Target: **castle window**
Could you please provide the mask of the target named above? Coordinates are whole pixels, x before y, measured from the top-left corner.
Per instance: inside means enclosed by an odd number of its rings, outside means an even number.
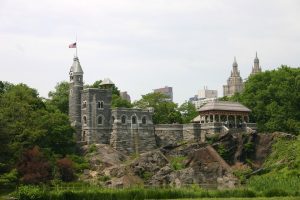
[[[113,124],[115,120],[115,117],[113,115],[111,119],[112,121]]]
[[[126,122],[126,116],[123,115],[121,118],[122,125],[123,124],[127,123]]]
[[[85,101],[83,101],[83,103],[82,107],[85,108],[87,107],[87,102]]]
[[[144,115],[142,118],[142,124],[146,124],[146,117]]]
[[[97,101],[97,108],[99,109],[103,109],[104,107],[104,102],[103,101],[99,101],[98,103]]]
[[[102,116],[99,116],[97,120],[98,125],[103,125],[103,121],[104,121]]]
[[[83,116],[83,122],[86,126],[87,122],[87,117],[85,116]]]
[[[136,116],[132,116],[132,124],[136,124],[137,122]]]

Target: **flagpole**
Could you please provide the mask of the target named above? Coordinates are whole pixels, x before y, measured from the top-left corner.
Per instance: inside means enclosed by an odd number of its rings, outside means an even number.
[[[76,34],[76,58],[77,56],[77,32]]]

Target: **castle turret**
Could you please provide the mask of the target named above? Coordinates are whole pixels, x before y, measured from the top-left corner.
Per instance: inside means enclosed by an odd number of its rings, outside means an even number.
[[[74,57],[72,66],[71,66],[69,74],[70,78],[69,87],[70,85],[69,92],[69,115],[70,121],[73,127],[75,127],[77,135],[80,135],[81,131],[81,93],[83,89],[83,71],[80,64],[78,57],[76,57],[78,56]]]
[[[261,71],[261,67],[259,65],[259,60],[257,56],[257,52],[256,51],[256,56],[254,60],[254,67],[253,65],[251,75],[253,75],[257,73],[260,73]]]

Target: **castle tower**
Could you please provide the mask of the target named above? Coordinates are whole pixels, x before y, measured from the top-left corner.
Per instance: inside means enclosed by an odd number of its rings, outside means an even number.
[[[69,92],[69,116],[71,124],[75,129],[76,131],[76,136],[79,140],[81,133],[81,93],[83,89],[83,71],[80,64],[79,60],[77,56],[75,56],[73,60],[73,63],[70,69],[69,75],[70,77],[69,87],[70,85]]]
[[[223,85],[223,95],[226,96],[231,96],[242,91],[244,86],[243,81],[240,75],[240,73],[238,69],[238,65],[235,57],[234,56],[234,61],[232,65],[232,69],[231,74],[227,81],[227,85]]]
[[[252,67],[252,71],[250,75],[253,75],[261,72],[261,67],[259,65],[259,60],[257,56],[257,52],[256,51],[256,56],[254,60],[254,66]]]

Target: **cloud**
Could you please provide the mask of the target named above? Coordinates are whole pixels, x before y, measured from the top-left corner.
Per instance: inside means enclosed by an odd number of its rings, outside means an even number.
[[[237,56],[242,77],[246,78],[250,72],[255,52],[258,51],[263,70],[273,69],[282,64],[288,64],[295,67],[299,66],[299,56],[300,26],[298,22],[300,5],[297,0],[281,1],[239,1],[227,0],[223,1],[211,0],[200,1],[196,0],[113,0],[109,1],[99,0],[78,1],[70,0],[46,0],[42,2],[37,0],[5,0],[0,2],[0,42],[4,48],[0,49],[2,71],[0,75],[0,80],[15,82],[23,82],[39,90],[40,94],[46,97],[49,90],[53,89],[56,83],[63,80],[68,80],[68,70],[72,62],[73,50],[66,48],[68,44],[74,41],[76,33],[78,37],[78,53],[85,73],[84,78],[88,84],[108,76],[123,90],[127,90],[134,100],[158,87],[168,85],[173,87],[175,101],[182,102],[197,93],[197,90],[205,85],[212,89],[218,89],[222,95],[222,86],[226,81],[230,73],[233,57]]]

